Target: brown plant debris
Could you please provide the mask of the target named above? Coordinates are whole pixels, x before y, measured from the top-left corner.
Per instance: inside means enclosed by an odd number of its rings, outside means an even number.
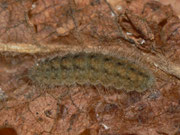
[[[10,134],[19,135],[180,135],[180,19],[179,0],[161,0],[157,1],[151,0],[62,0],[0,0],[0,106],[0,135],[6,135]],[[74,54],[85,51],[88,55],[89,53],[98,54],[99,52],[105,56],[108,54],[122,60],[121,58],[127,59],[134,67],[139,66],[152,72],[155,79],[152,87],[148,87],[146,91],[139,93],[136,91],[127,92],[120,89],[118,91],[113,87],[106,87],[97,83],[95,77],[90,79],[94,79],[95,83],[91,83],[87,82],[82,84],[76,83],[71,83],[71,85],[62,85],[55,87],[48,86],[42,87],[35,85],[32,80],[28,80],[28,74],[32,67],[44,66],[47,78],[51,77],[51,81],[45,81],[49,84],[53,79],[57,77],[56,67],[63,64],[58,60],[51,64],[51,75],[46,63],[47,59],[51,62],[56,58],[60,58],[71,55],[70,62],[65,60],[65,64],[71,67],[79,63],[83,64],[84,56],[80,60],[75,58]],[[142,81],[141,76],[133,76],[137,71],[125,64],[123,68],[112,70],[114,62],[107,63],[108,59],[104,59],[105,61],[98,61],[94,56],[89,61],[92,63],[88,65],[91,69],[96,68],[99,62],[101,63],[100,69],[106,74],[105,68],[116,73],[121,69],[132,72],[120,72],[121,74],[126,73],[125,82],[121,81],[122,85],[130,84],[124,89],[135,84],[128,80],[135,78]],[[84,81],[86,78],[79,73],[76,79],[80,78]],[[97,71],[93,72],[94,76],[101,74]],[[40,72],[36,72],[36,79],[38,79]],[[66,78],[72,75],[69,71]],[[58,73],[63,70],[59,68]],[[45,63],[43,66],[39,62]],[[117,73],[112,76],[117,77]]]

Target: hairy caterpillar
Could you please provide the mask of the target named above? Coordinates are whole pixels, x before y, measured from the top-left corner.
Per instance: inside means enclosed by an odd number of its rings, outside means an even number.
[[[51,86],[72,85],[76,83],[82,85],[88,83],[94,85],[100,84],[106,87],[113,87],[116,89],[123,89],[127,91],[133,91],[142,92],[149,88],[153,85],[154,76],[149,70],[130,60],[124,57],[117,57],[106,54],[103,54],[99,52],[89,52],[81,51],[74,53],[69,53],[65,55],[61,56],[57,56],[51,59],[45,59],[44,61],[40,61],[29,70],[28,75],[31,80],[35,83],[40,85]]]

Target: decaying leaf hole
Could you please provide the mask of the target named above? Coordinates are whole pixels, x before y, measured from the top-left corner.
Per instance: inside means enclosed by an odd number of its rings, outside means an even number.
[[[42,60],[38,61],[28,72],[28,78],[35,84],[41,86],[53,87],[56,86],[63,86],[61,85],[70,86],[76,84],[82,85],[86,84],[95,85],[101,85],[106,88],[112,87],[118,90],[122,89],[128,92],[133,91],[142,92],[152,87],[155,79],[154,76],[150,70],[140,64],[125,57],[117,57],[109,54],[105,54],[98,52],[92,52],[80,51],[78,52],[70,52],[66,54],[61,56],[57,56],[53,58],[49,58]]]
[[[0,128],[0,135],[17,135],[17,133],[15,129],[13,128],[7,127],[4,127]]]

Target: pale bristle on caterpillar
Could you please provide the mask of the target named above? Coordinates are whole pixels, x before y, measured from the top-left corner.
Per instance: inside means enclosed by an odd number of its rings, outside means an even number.
[[[133,91],[142,92],[148,89],[153,85],[154,81],[154,76],[150,70],[142,66],[135,62],[124,57],[117,57],[106,54],[104,54],[97,52],[89,52],[79,51],[81,52],[71,53],[61,56],[57,56],[51,59],[46,59],[35,64],[28,72],[28,76],[32,82],[38,85],[49,86],[58,86],[67,85],[67,86],[75,84],[81,84],[79,85],[88,84],[95,85],[100,84],[105,87],[112,87],[118,90],[122,89],[128,92]]]

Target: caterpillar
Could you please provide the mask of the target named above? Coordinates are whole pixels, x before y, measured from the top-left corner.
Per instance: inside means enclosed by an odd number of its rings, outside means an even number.
[[[142,92],[146,90],[152,86],[154,82],[154,76],[150,70],[142,66],[136,62],[128,59],[125,57],[118,57],[98,52],[89,52],[82,51],[74,53],[69,53],[65,55],[61,56],[57,56],[51,59],[47,59],[39,61],[28,71],[28,77],[35,83],[39,85],[48,86],[60,86],[65,85],[69,86],[74,84],[78,84],[82,85],[87,84],[95,85],[100,84],[105,87],[112,87],[118,90],[122,89],[128,91],[126,92],[133,91]]]

